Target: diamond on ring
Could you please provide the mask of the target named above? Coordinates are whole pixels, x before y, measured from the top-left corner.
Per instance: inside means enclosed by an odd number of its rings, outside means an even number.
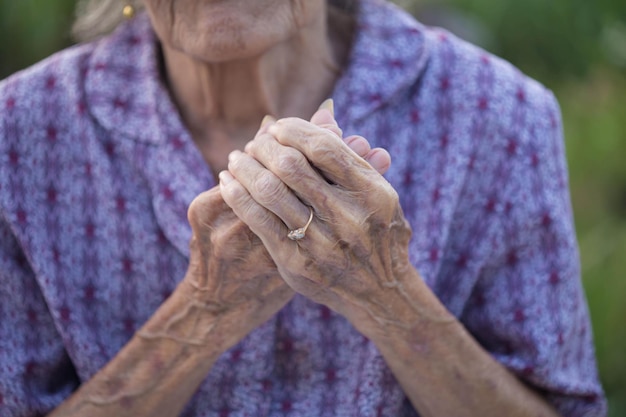
[[[311,223],[313,218],[313,210],[314,209],[310,208],[310,216],[305,226],[302,227],[297,229],[291,230],[289,232],[287,236],[289,239],[294,240],[294,241],[304,239],[305,235],[307,229]]]

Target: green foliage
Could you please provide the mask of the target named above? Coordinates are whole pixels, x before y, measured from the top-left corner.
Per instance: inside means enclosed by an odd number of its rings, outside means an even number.
[[[527,73],[541,80],[556,92],[562,106],[573,202],[581,251],[583,276],[593,320],[600,371],[610,402],[610,417],[626,417],[626,305],[626,280],[622,275],[626,269],[626,165],[623,161],[626,153],[626,1],[621,0],[435,0],[396,0],[418,12],[430,4],[450,7],[475,20],[488,35],[490,50],[508,59]],[[0,0],[0,78],[33,63],[68,44],[74,0]]]
[[[626,416],[626,332],[623,324],[626,317],[626,304],[623,299],[626,294],[626,281],[622,275],[626,267],[626,167],[623,159],[626,154],[626,79],[615,72],[604,70],[592,74],[585,83],[563,83],[557,91],[563,110],[568,160],[570,165],[570,181],[582,259],[583,276],[592,315],[600,372],[611,406],[610,417]]]
[[[619,0],[602,0],[598,1],[578,0],[497,0],[449,0],[449,4],[479,19],[495,37],[494,52],[512,61],[526,71],[538,76],[552,78],[572,75],[582,77],[599,64],[611,63],[615,60],[614,42],[626,42],[626,31],[619,29],[626,20],[626,2]],[[610,38],[610,32],[617,30],[622,40]]]
[[[39,60],[69,44],[70,40],[70,32],[74,6],[74,1],[11,0],[0,0],[0,79],[19,69],[23,68]]]
[[[490,35],[489,49],[507,59],[554,90],[562,107],[573,205],[581,253],[583,278],[593,322],[600,373],[609,401],[609,417],[626,417],[626,330],[623,323],[626,316],[626,281],[623,277],[626,265],[626,130],[626,3],[622,0],[523,0],[449,0],[447,4],[454,6],[479,22]]]

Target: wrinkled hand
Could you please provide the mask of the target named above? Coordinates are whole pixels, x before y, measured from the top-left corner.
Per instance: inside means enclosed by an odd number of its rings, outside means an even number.
[[[222,320],[227,320],[232,330],[231,339],[225,345],[232,345],[252,330],[267,320],[283,307],[293,297],[293,291],[281,278],[273,261],[262,242],[238,216],[225,204],[218,186],[199,195],[191,204],[188,213],[192,231],[190,264],[184,282],[189,298]],[[379,149],[370,149],[369,144],[365,139],[358,137],[348,137],[345,143],[358,154],[366,164],[379,172],[384,173],[390,165],[390,158],[386,151]],[[341,132],[334,121],[331,110],[318,111],[310,122],[341,137]],[[265,134],[272,120],[268,120],[260,129],[257,136]]]
[[[378,171],[352,151],[341,139],[337,131],[295,118],[279,120],[246,147],[246,153],[234,151],[229,158],[229,170],[220,174],[222,194],[226,202],[263,242],[284,280],[296,291],[346,316],[356,327],[367,322],[401,324],[403,313],[410,309],[402,284],[397,279],[409,268],[408,247],[411,231],[400,207],[397,193]],[[309,217],[311,208],[315,214],[303,240],[293,242],[287,238],[288,231],[303,226]]]
[[[190,301],[196,303],[219,320],[228,322],[230,340],[224,343],[226,347],[233,345],[280,310],[293,297],[293,292],[280,277],[274,263],[260,240],[232,211],[225,203],[218,188],[216,187],[199,195],[190,205],[188,216],[192,229],[192,237],[190,245],[190,261],[188,271],[183,282],[187,287]]]

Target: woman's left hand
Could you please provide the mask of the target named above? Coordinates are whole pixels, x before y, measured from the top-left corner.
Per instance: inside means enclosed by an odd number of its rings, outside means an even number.
[[[354,327],[374,343],[415,408],[422,415],[528,416],[533,415],[557,416],[556,411],[539,395],[527,387],[480,346],[426,285],[408,260],[408,244],[411,232],[399,205],[397,193],[381,175],[348,147],[335,132],[298,119],[282,119],[248,145],[245,153],[231,154],[228,172],[221,173],[221,192],[225,201],[262,241],[278,268],[279,273],[292,289],[336,311],[346,317]],[[311,209],[313,214],[312,222],[301,240],[292,241],[287,237],[288,231],[306,224]],[[458,392],[464,395],[449,395]]]
[[[300,119],[290,118],[278,121],[246,147],[246,153],[234,152],[229,158],[229,171],[220,173],[222,195],[225,201],[262,241],[276,264],[282,277],[294,290],[344,315],[366,335],[370,326],[394,324],[402,327],[409,326],[414,313],[401,279],[411,267],[408,257],[408,246],[411,230],[402,213],[397,193],[387,181],[363,159],[355,154],[335,132]],[[289,231],[305,225],[312,211],[313,216],[304,239],[293,241],[288,238]]]

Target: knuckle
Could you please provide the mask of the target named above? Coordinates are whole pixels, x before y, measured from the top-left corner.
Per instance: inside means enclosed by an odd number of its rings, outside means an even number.
[[[279,120],[277,123],[285,127],[297,127],[307,123],[306,121],[300,118],[296,117],[286,117],[284,118]]]
[[[228,165],[228,169],[234,174],[244,174],[249,166],[251,158],[249,154],[243,153],[239,157],[229,160]]]
[[[257,221],[259,225],[262,229],[265,229],[273,226],[275,222],[273,216],[269,211],[265,210],[264,210],[258,215],[257,216]]]
[[[250,228],[258,232],[266,230],[274,226],[274,219],[272,214],[268,210],[262,209],[256,204],[252,202],[245,205],[242,209],[242,217],[244,221],[248,224]]]
[[[384,180],[382,184],[381,184],[378,192],[372,194],[374,198],[370,200],[370,203],[376,206],[380,207],[379,214],[385,217],[392,215],[395,211],[400,205],[400,199],[398,194],[391,184]]]
[[[267,172],[258,176],[255,181],[255,186],[260,202],[265,203],[271,203],[275,201],[283,194],[282,191],[280,181],[273,175]]]
[[[302,119],[295,117],[289,117],[277,121],[273,129],[274,135],[278,142],[284,144],[290,141],[302,141],[310,131],[310,124]]]
[[[287,191],[286,187],[278,187],[271,191],[266,193],[260,198],[260,202],[265,206],[269,208],[274,208],[278,206],[282,202],[286,201],[286,197]]]
[[[342,129],[338,126],[334,124],[326,124],[319,127],[321,127],[328,130],[329,131],[340,138],[344,137],[343,136],[343,133]]]
[[[271,174],[269,174],[258,178],[258,186],[257,190],[258,194],[257,199],[262,206],[269,207],[275,207],[279,204],[285,201],[288,190],[281,180]]]
[[[251,141],[246,145],[246,152],[253,156],[257,156],[264,147],[267,147],[270,140],[274,140],[272,136],[268,134],[261,134]]]
[[[247,192],[243,186],[239,182],[235,181],[231,183],[221,191],[224,198],[228,203],[231,207],[245,205],[249,197]]]
[[[240,208],[241,217],[244,222],[248,222],[252,219],[257,220],[258,214],[257,207],[252,201],[248,200],[243,202]]]
[[[201,217],[200,210],[201,212],[201,204],[197,196],[191,203],[188,209],[187,214],[188,221],[193,229],[197,228]]]
[[[320,140],[314,142],[315,144],[311,146],[310,153],[312,159],[317,162],[325,164],[339,162],[339,157],[340,153],[337,152],[337,148],[336,143],[329,143],[326,137],[321,137]]]
[[[384,188],[387,200],[391,206],[395,207],[401,204],[400,203],[399,195],[392,185],[386,181],[384,181]]]
[[[213,217],[213,213],[221,201],[221,196],[219,191],[209,190],[198,195],[193,199],[188,208],[187,214],[188,220],[192,227],[196,227],[204,223],[209,218]]]
[[[275,168],[279,177],[284,178],[292,177],[294,174],[301,175],[308,163],[303,154],[289,147],[278,159]]]

